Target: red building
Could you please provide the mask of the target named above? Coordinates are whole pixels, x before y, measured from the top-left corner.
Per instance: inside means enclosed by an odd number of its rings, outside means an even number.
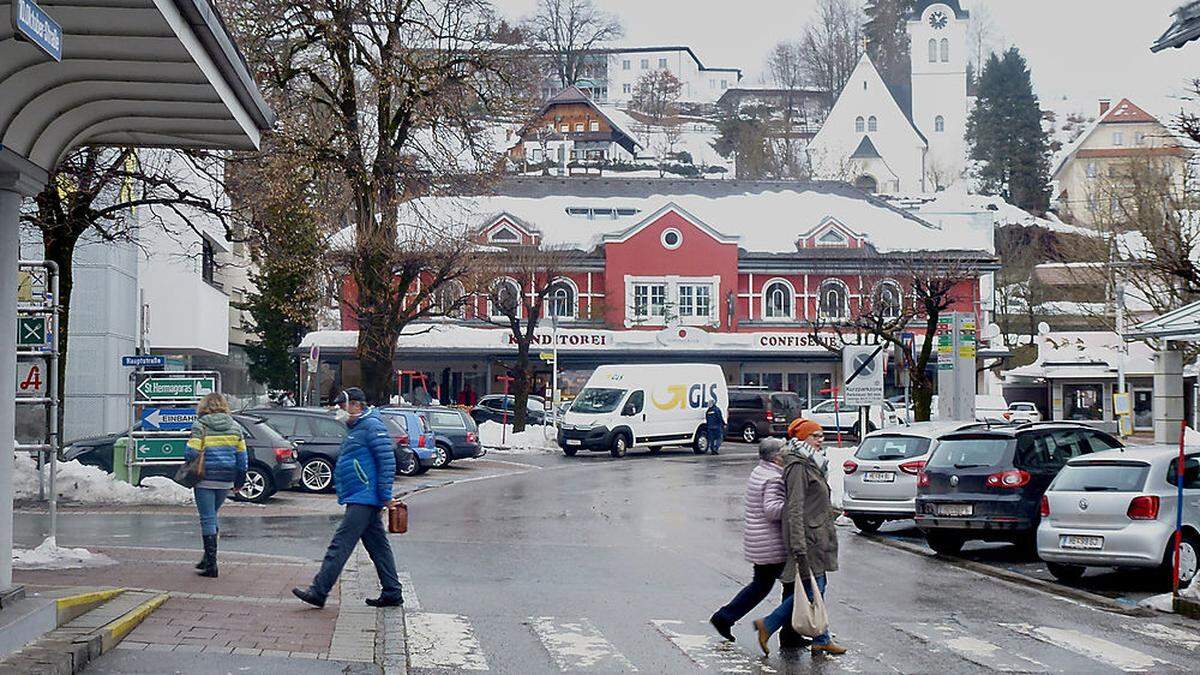
[[[425,201],[418,211],[462,219],[479,243],[494,251],[515,246],[573,250],[569,268],[553,281],[552,310],[560,317],[556,332],[547,318],[538,325],[538,345],[548,351],[556,340],[568,392],[601,363],[705,360],[723,365],[730,382],[791,389],[812,400],[838,376],[836,327],[863,313],[900,316],[911,296],[908,277],[915,266],[952,269],[961,280],[951,310],[975,312],[986,326],[980,278],[996,268],[988,228],[946,218],[938,225],[845,184],[592,178],[520,178],[507,179],[490,195]],[[496,389],[495,378],[514,351],[508,331],[484,321],[491,310],[487,288],[467,298],[464,310],[400,341],[397,368],[424,373],[447,401],[468,389],[477,394]],[[340,378],[347,384],[357,379],[355,317],[343,308],[342,330],[311,333],[303,345],[320,345],[323,358],[341,359]],[[548,281],[508,277],[491,282],[511,285],[513,293],[530,294]],[[923,328],[912,326],[919,345]],[[458,287],[451,294],[474,290]]]

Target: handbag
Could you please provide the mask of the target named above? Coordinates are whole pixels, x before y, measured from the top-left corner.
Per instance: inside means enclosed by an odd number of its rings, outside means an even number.
[[[827,611],[822,594],[810,569],[809,574],[809,581],[813,596],[812,600],[808,601],[805,593],[801,575],[797,569],[796,577],[793,608],[791,620],[793,629],[801,635],[811,638],[815,638],[826,632],[828,625]]]
[[[190,461],[184,463],[177,471],[174,477],[174,481],[187,488],[193,488],[204,479],[204,462],[206,438],[206,431],[202,426],[201,441],[201,445],[197,457]]]
[[[388,522],[388,532],[395,534],[402,534],[407,532],[408,526],[408,506],[402,501],[397,500],[388,504],[387,510]]]

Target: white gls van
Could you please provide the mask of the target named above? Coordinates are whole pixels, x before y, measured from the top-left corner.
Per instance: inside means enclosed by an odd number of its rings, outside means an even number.
[[[581,449],[610,452],[613,457],[623,457],[631,446],[648,446],[653,454],[666,446],[691,446],[696,454],[706,453],[705,421],[707,408],[716,401],[726,419],[728,414],[728,392],[722,367],[712,364],[665,364],[661,365],[608,365],[597,368],[565,414],[558,429],[558,443],[567,456],[573,456]]]

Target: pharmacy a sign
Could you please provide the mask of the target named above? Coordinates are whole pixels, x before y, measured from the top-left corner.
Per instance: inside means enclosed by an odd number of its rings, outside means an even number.
[[[33,0],[13,0],[12,25],[15,36],[33,44],[46,54],[56,61],[61,61],[63,33],[61,26],[51,17]]]

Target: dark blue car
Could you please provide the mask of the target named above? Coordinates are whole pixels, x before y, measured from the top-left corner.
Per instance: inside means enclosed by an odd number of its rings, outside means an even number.
[[[383,408],[379,410],[381,416],[392,431],[397,448],[397,473],[407,476],[415,476],[423,473],[433,466],[436,448],[435,435],[425,415],[411,408]]]

